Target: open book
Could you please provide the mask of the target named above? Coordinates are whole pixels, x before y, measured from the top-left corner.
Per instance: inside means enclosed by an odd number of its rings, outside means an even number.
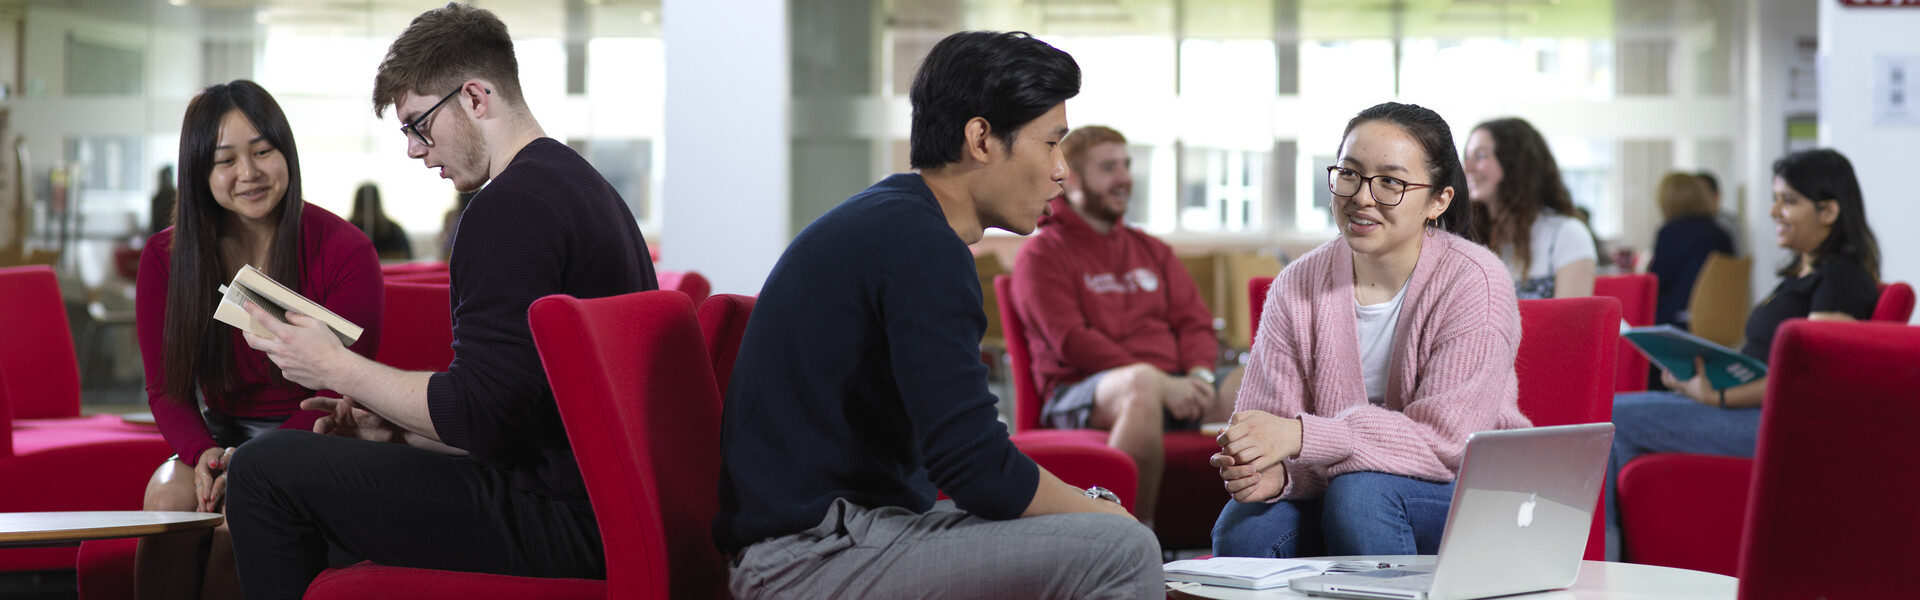
[[[1703,356],[1708,383],[1715,389],[1727,389],[1765,376],[1768,370],[1765,363],[1743,354],[1669,325],[1631,328],[1622,333],[1623,337],[1655,364],[1678,379],[1687,380],[1695,376],[1695,356]]]
[[[1190,582],[1245,589],[1264,589],[1286,587],[1292,578],[1322,574],[1337,565],[1336,561],[1297,559],[1218,557],[1206,559],[1172,561],[1163,565],[1165,581]]]
[[[242,306],[243,301],[251,301],[283,322],[287,322],[286,313],[292,311],[311,317],[325,324],[337,335],[344,345],[350,345],[361,336],[363,329],[314,302],[296,293],[249,265],[245,265],[238,271],[230,284],[219,288],[221,295],[214,314],[215,319],[262,337],[273,338],[269,330],[257,323]]]

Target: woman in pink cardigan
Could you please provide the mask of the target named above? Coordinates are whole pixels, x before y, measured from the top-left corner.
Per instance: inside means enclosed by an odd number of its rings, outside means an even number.
[[[1215,555],[1268,557],[1373,554],[1431,554],[1437,552],[1466,438],[1475,431],[1530,427],[1518,407],[1514,361],[1521,333],[1514,288],[1506,268],[1489,250],[1465,238],[1470,222],[1462,171],[1448,125],[1433,110],[1387,102],[1365,110],[1348,123],[1334,166],[1327,167],[1333,216],[1342,235],[1289,265],[1273,284],[1230,427],[1218,437],[1223,450],[1212,458],[1234,500],[1224,508],[1213,531]]]

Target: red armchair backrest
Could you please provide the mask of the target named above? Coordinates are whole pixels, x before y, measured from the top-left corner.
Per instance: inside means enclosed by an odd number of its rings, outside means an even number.
[[[1621,303],[1612,297],[1593,297],[1518,301],[1523,331],[1515,367],[1519,382],[1519,408],[1537,426],[1610,422]],[[1604,507],[1597,507],[1585,554],[1586,560],[1605,560]]]
[[[1627,324],[1634,327],[1649,326],[1653,324],[1658,296],[1658,281],[1656,275],[1650,273],[1596,277],[1593,295],[1611,297],[1619,300],[1622,306],[1622,315]],[[1625,339],[1621,338],[1618,342],[1616,368],[1613,390],[1617,392],[1641,391],[1645,389],[1650,365],[1647,359],[1631,346]]]
[[[390,283],[403,282],[407,283],[434,284],[446,285],[450,283],[450,273],[446,271],[428,271],[420,272],[385,275],[384,280]]]
[[[530,326],[598,520],[607,560],[609,598],[712,598],[724,593],[727,569],[709,534],[718,506],[721,401],[690,299],[684,293],[652,291],[586,300],[560,295],[538,299],[529,310]]]
[[[390,279],[385,284],[385,303],[380,345],[376,353],[377,362],[407,371],[446,371],[454,358],[450,295],[448,284],[396,282]]]
[[[1911,426],[1920,420],[1920,328],[1888,323],[1844,323],[1791,320],[1781,326],[1773,342],[1739,569],[1740,599],[1793,598],[1879,598],[1912,597],[1909,571],[1920,515],[1900,507],[1897,500],[1920,494],[1920,482],[1911,476],[1920,466]]]
[[[449,264],[444,261],[425,261],[423,262],[410,262],[383,264],[380,269],[384,277],[390,277],[428,273],[446,273],[449,269]]]
[[[80,416],[80,383],[75,350],[62,296],[53,269],[44,264],[0,269],[0,331],[4,331],[4,342],[0,342],[0,370],[7,372],[5,393],[10,399],[13,419],[68,418]]]
[[[1274,277],[1251,277],[1248,283],[1248,289],[1250,313],[1250,323],[1251,331],[1250,340],[1257,342],[1260,326],[1260,320],[1263,313],[1265,300],[1269,293]]]
[[[696,271],[660,271],[656,273],[659,289],[679,291],[688,295],[696,307],[701,306],[711,293],[711,285],[708,279]]]
[[[1905,323],[1911,318],[1916,299],[1914,289],[1904,281],[1880,285],[1881,293],[1871,318],[1872,321],[1879,321]]]
[[[1014,293],[1014,282],[1010,275],[994,276],[993,283],[1013,377],[1013,390],[1015,398],[1014,432],[1041,428],[1040,413],[1043,406],[1033,379],[1029,342],[1023,321],[1019,313]]]
[[[711,296],[699,305],[697,316],[716,380],[723,399],[730,383],[732,372],[755,301],[755,297],[733,294],[721,294]]]

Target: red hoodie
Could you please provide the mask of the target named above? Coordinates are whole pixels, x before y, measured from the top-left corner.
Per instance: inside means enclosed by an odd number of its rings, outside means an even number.
[[[1025,324],[1034,375],[1043,398],[1050,398],[1058,386],[1076,382],[1108,369],[1145,361],[1169,373],[1184,373],[1195,367],[1214,367],[1217,348],[1211,315],[1188,272],[1166,244],[1121,222],[1101,235],[1062,198],[1052,200],[1051,217],[1042,220],[1040,230],[1021,247],[1013,270],[1016,303]]]

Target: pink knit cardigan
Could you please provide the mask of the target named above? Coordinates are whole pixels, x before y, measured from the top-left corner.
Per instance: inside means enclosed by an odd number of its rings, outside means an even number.
[[[1453,481],[1458,472],[1468,434],[1479,431],[1530,427],[1530,421],[1518,410],[1515,359],[1522,334],[1515,293],[1507,268],[1487,248],[1445,232],[1423,237],[1420,257],[1409,280],[1395,334],[1398,341],[1390,364],[1384,407],[1370,404],[1365,394],[1354,305],[1352,251],[1340,237],[1293,261],[1276,279],[1265,302],[1263,319],[1236,403],[1236,411],[1257,410],[1303,421],[1301,454],[1285,462],[1289,480],[1276,500],[1320,498],[1332,476],[1361,471],[1380,472],[1439,482]]]

